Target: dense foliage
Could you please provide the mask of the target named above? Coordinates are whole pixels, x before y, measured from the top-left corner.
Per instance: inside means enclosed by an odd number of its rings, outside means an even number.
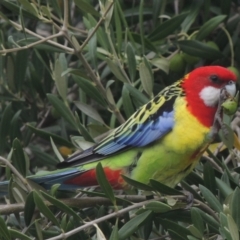
[[[133,239],[184,239],[217,239],[238,240],[240,227],[239,152],[233,148],[233,131],[229,130],[228,138],[220,134],[219,143],[213,145],[196,168],[176,189],[171,189],[151,179],[149,186],[126,179],[133,187],[133,191],[123,192],[113,192],[105,178],[101,165],[97,167],[98,178],[102,191],[89,190],[74,192],[60,192],[55,184],[49,192],[23,178],[29,175],[48,170],[54,170],[57,163],[78,148],[84,149],[103,137],[105,133],[122,123],[140,106],[145,103],[163,88],[181,77],[194,68],[203,65],[222,65],[237,71],[240,65],[240,41],[239,37],[240,3],[236,0],[134,0],[0,0],[0,156],[0,172],[1,180],[10,179],[9,195],[1,199],[0,212],[0,239]],[[239,137],[240,116],[237,112],[231,126]],[[230,125],[230,118],[225,116],[226,125]],[[186,190],[188,194],[184,195],[182,190]]]

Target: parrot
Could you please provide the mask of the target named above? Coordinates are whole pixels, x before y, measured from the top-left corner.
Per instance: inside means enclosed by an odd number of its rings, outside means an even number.
[[[192,171],[206,149],[213,140],[213,128],[221,91],[224,88],[230,96],[234,96],[236,92],[236,75],[226,68],[219,66],[205,66],[196,68],[179,80],[161,90],[154,98],[140,108],[125,122],[111,132],[99,142],[91,147],[79,153],[72,155],[57,165],[58,169],[44,174],[28,176],[27,178],[49,190],[53,184],[61,184],[59,189],[64,190],[89,187],[98,186],[96,171],[96,166],[100,161],[107,179],[111,186],[115,189],[124,189],[130,187],[122,176],[124,175],[132,179],[148,185],[151,178],[156,180],[170,187],[174,187]],[[0,190],[9,183],[6,181],[0,183]]]

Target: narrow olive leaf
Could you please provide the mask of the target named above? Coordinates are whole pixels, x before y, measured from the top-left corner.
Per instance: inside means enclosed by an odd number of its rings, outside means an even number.
[[[231,215],[228,214],[227,217],[228,226],[230,234],[231,234],[232,240],[239,240],[239,232],[238,227],[235,222]]]
[[[33,196],[33,192],[30,192],[27,197],[26,200],[24,208],[24,219],[27,226],[29,226],[31,223],[33,215],[34,215],[35,207],[36,206],[34,200]]]
[[[183,193],[173,188],[167,186],[161,183],[160,182],[153,179],[150,179],[150,185],[152,186],[153,190],[160,192],[161,194],[172,195],[183,195]]]
[[[153,32],[147,37],[152,41],[157,41],[163,39],[169,35],[174,33],[175,30],[180,27],[180,26],[188,14],[189,13],[184,13],[176,16],[171,19],[166,21],[159,26],[154,29]]]
[[[75,3],[80,10],[85,13],[88,13],[94,16],[99,17],[100,17],[100,16],[99,12],[95,10],[95,9],[92,5],[87,2],[83,0],[74,0]]]
[[[94,69],[97,69],[97,54],[96,56],[97,48],[97,36],[95,32],[91,37],[88,43],[88,52],[91,60],[92,66],[93,64]],[[92,31],[93,33],[95,29],[93,26],[88,32],[88,36],[92,34]]]
[[[24,8],[25,9],[30,13],[37,17],[39,17],[39,15],[37,9],[33,6],[35,5],[33,5],[27,0],[19,0],[19,1],[22,5]]]
[[[50,136],[50,140],[52,148],[59,161],[59,162],[63,162],[64,160],[64,159],[57,148],[52,138]]]
[[[240,200],[239,202],[240,196],[240,190],[238,186],[234,191],[233,193],[232,200],[230,204],[230,206],[231,214],[239,230],[240,230]]]
[[[114,204],[112,205],[116,205],[116,200],[114,195],[113,190],[106,176],[103,168],[100,162],[99,162],[96,167],[96,170],[97,180],[101,188],[106,195],[111,201]]]
[[[94,142],[94,140],[91,136],[87,130],[82,124],[80,121],[79,117],[76,111],[75,114],[76,122],[79,132],[80,130],[80,134],[84,137],[85,140],[90,142]]]
[[[5,108],[1,116],[0,129],[0,140],[1,144],[0,145],[0,154],[2,154],[5,149],[7,141],[6,142],[6,138],[10,129],[10,123],[13,116],[12,105],[10,102]]]
[[[189,30],[191,26],[194,22],[196,18],[199,14],[199,12],[204,1],[202,0],[198,0],[197,2],[193,1],[189,9],[188,9],[189,11],[187,16],[184,20],[181,25],[182,27],[182,31],[184,32],[188,32],[188,30]]]
[[[220,215],[220,224],[221,224],[220,228],[224,234],[226,239],[229,240],[233,240],[230,234],[229,229],[227,216],[221,212]]]
[[[217,188],[224,197],[225,198],[231,194],[233,193],[233,189],[223,181],[216,177],[215,179],[216,181]]]
[[[36,232],[36,236],[38,240],[44,240],[43,237],[42,225],[38,222],[40,222],[40,219],[36,221],[34,221],[35,230]]]
[[[11,236],[6,224],[6,223],[0,215],[0,237],[5,240],[11,240]]]
[[[211,216],[206,213],[200,209],[198,209],[199,213],[200,213],[203,220],[205,222],[210,226],[215,229],[219,229],[220,225],[219,222],[218,222]]]
[[[104,98],[94,84],[92,83],[88,80],[82,77],[77,76],[73,75],[73,78],[74,80],[78,85],[86,94],[97,102],[101,105],[106,108],[107,106],[107,104]]]
[[[143,213],[138,215],[134,217],[129,221],[125,224],[123,226],[119,231],[118,233],[119,235],[119,240],[124,240],[131,236],[137,229],[143,225],[151,218],[152,214],[152,212],[148,210],[148,211],[143,212]]]
[[[130,42],[129,44],[128,42],[126,50],[128,66],[130,78],[132,82],[134,82],[136,75],[136,63],[135,52],[133,47]]]
[[[181,50],[186,53],[193,56],[200,57],[200,58],[214,60],[219,59],[224,57],[224,55],[219,51],[211,47],[206,44],[196,40],[181,40],[183,41],[178,41],[178,44]]]
[[[138,189],[144,190],[147,191],[153,191],[153,188],[150,186],[145,184],[132,179],[126,176],[122,175],[122,177],[124,180],[125,181],[132,186]]]
[[[128,82],[124,75],[123,74],[117,61],[113,59],[108,58],[104,59],[106,60],[108,66],[112,72],[116,77],[119,80],[123,82]]]
[[[122,90],[122,98],[124,111],[126,115],[127,118],[129,118],[135,111],[134,107],[132,103],[129,91],[126,87],[124,83]]]
[[[93,225],[96,229],[97,235],[96,233],[97,239],[98,240],[107,240],[105,236],[104,235],[104,234],[100,228],[99,228],[97,224],[93,224]]]
[[[211,18],[206,22],[202,25],[197,34],[196,37],[197,40],[201,41],[207,37],[221,22],[223,22],[226,17],[226,15],[218,15],[218,16]]]
[[[203,236],[205,228],[204,223],[199,210],[198,208],[192,207],[191,210],[191,216],[194,227],[200,232],[201,236]]]
[[[29,51],[28,50],[24,50],[22,51],[18,51],[16,54],[15,65],[14,78],[15,84],[17,91],[20,91],[22,87],[22,85],[25,80],[26,73],[27,71],[29,55]]]
[[[50,140],[50,136],[54,141],[55,143],[63,146],[69,147],[73,147],[73,144],[65,139],[55,134],[38,129],[34,127],[30,124],[27,124],[27,127],[34,133],[38,136],[44,139],[49,141]]]
[[[21,174],[22,175],[25,177],[26,175],[26,170],[27,172],[26,165],[26,161],[22,146],[21,145],[20,141],[17,139],[16,138],[13,142],[13,151],[12,160],[13,164]]]
[[[82,222],[82,219],[77,215],[78,214],[66,205],[60,201],[46,193],[42,191],[41,192],[42,196],[54,206],[60,209],[66,213],[71,216],[76,220],[74,221],[80,222],[78,223]]]
[[[174,239],[182,240],[186,240],[185,236],[184,238],[177,232],[172,230],[168,230],[168,232],[171,238]]]
[[[150,210],[157,213],[162,213],[170,211],[172,208],[168,205],[158,201],[154,201],[152,202],[151,202],[147,204],[146,204],[145,208],[148,210]]]
[[[208,188],[215,196],[216,193],[216,189],[215,174],[211,164],[208,162],[207,161],[204,165],[204,186]]]
[[[129,84],[126,83],[124,84],[129,91],[131,96],[141,103],[141,105],[142,105],[146,104],[149,100],[145,95],[135,88]]]
[[[74,128],[77,129],[77,125],[76,123],[73,115],[69,108],[56,96],[53,94],[47,94],[47,97],[50,102],[59,114]]]
[[[200,185],[199,188],[203,196],[210,206],[211,208],[220,213],[221,212],[223,211],[223,207],[222,206],[215,196],[206,188],[202,185]]]
[[[123,32],[122,22],[120,16],[119,17],[119,12],[117,7],[114,7],[113,11],[114,11],[113,15],[115,27],[116,31],[115,29],[117,42],[116,46],[117,45],[118,52],[120,55],[122,48]]]
[[[12,143],[14,139],[17,138],[21,139],[22,138],[22,134],[20,128],[21,128],[20,125],[20,115],[22,112],[22,110],[18,110],[14,115],[10,123],[10,135],[11,141]]]
[[[148,61],[151,63],[151,64],[159,69],[160,69],[166,73],[167,75],[169,72],[169,64],[170,64],[169,60],[168,60],[164,58],[154,58]]]
[[[188,227],[188,228],[192,235],[196,237],[198,239],[202,239],[203,236],[200,232],[195,226],[191,225]]]
[[[151,68],[149,63],[147,59],[144,57],[142,62],[140,63],[139,68],[140,79],[142,84],[143,88],[150,98],[151,97],[153,96],[153,76]]]
[[[102,124],[105,124],[104,121],[98,112],[91,106],[87,104],[77,101],[78,102],[74,102],[74,103],[78,109],[84,113],[88,116],[92,118],[98,122]]]
[[[57,89],[59,94],[65,103],[66,100],[67,102],[66,96],[67,98],[67,82],[66,75],[62,75],[63,72],[67,70],[67,63],[66,58],[64,53],[62,53],[58,56],[60,57],[56,59],[54,67],[53,77],[55,81]]]
[[[112,230],[109,240],[118,240],[119,239],[118,228],[117,223],[112,229]]]
[[[187,228],[180,225],[173,221],[172,221],[165,219],[160,219],[160,223],[163,227],[165,229],[169,231],[170,230],[171,230],[178,233],[182,238],[186,239],[188,234],[189,235],[190,235],[190,231]]]
[[[59,223],[52,212],[50,210],[46,205],[42,199],[36,191],[33,191],[33,195],[34,201],[36,205],[40,212],[54,224],[59,227]]]
[[[33,239],[24,234],[19,231],[13,229],[9,229],[9,232],[11,236],[11,239],[16,239],[27,240],[31,240]],[[5,240],[5,238],[3,239]]]

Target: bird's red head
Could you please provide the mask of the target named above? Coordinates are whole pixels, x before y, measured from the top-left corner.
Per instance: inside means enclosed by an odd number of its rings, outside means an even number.
[[[224,86],[230,95],[234,96],[236,92],[236,75],[226,68],[218,66],[207,66],[205,67],[200,67],[194,70],[185,76],[183,82],[182,86],[186,94],[186,98],[188,106],[189,111],[199,119],[201,123],[208,127],[212,126],[221,90]]]

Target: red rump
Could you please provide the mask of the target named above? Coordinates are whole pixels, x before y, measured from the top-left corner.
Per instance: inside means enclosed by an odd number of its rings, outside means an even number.
[[[89,170],[83,173],[81,173],[77,176],[73,178],[66,181],[65,184],[69,184],[78,185],[82,187],[84,187],[97,186],[98,184],[96,174],[96,170],[94,169],[90,170]],[[121,176],[122,173],[121,170],[113,170],[109,168],[105,167],[104,170],[106,176],[109,182],[114,189],[119,189],[123,188],[124,182],[123,178]]]

